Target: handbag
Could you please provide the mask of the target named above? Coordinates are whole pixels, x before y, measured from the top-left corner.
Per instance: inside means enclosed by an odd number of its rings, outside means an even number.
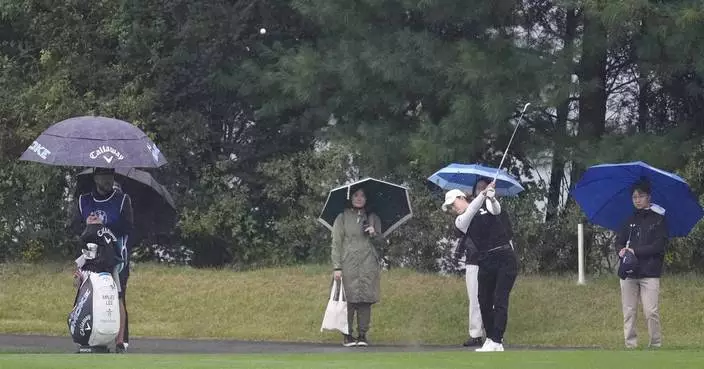
[[[623,280],[627,279],[626,278],[635,276],[638,272],[638,260],[634,253],[630,247],[632,229],[636,226],[632,224],[631,227],[631,232],[629,232],[629,236],[625,246],[626,250],[625,254],[620,259],[620,264],[618,270],[618,276]]]
[[[328,330],[332,331],[337,330],[344,334],[349,334],[348,326],[347,305],[346,297],[344,291],[344,287],[342,281],[334,280],[332,286],[329,300],[325,311],[321,328],[321,332]]]

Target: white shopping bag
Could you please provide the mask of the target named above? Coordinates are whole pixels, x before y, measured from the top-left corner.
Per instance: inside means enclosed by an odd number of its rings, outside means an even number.
[[[339,281],[335,280],[332,286],[330,296],[324,316],[321,328],[321,333],[325,330],[337,330],[344,334],[348,334],[349,330],[348,329],[347,304],[343,285],[341,280]],[[337,300],[335,298],[335,291],[336,293],[338,282],[339,284],[339,292]]]

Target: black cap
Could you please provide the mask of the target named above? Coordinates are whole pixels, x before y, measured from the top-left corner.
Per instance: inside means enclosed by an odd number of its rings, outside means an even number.
[[[113,168],[107,168],[97,167],[95,168],[93,173],[97,175],[98,174],[113,174],[115,173],[115,169]]]

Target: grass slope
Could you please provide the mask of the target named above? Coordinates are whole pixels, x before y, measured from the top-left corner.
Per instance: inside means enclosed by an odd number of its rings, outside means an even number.
[[[339,334],[319,331],[329,292],[330,272],[326,267],[310,266],[260,270],[240,273],[224,270],[202,270],[141,264],[133,271],[128,290],[131,335],[145,337],[218,338],[327,342],[338,342]],[[506,343],[510,344],[562,346],[584,345],[617,348],[622,347],[622,319],[617,277],[606,277],[577,286],[574,278],[520,276],[512,294]],[[393,270],[382,275],[382,301],[374,307],[370,335],[372,342],[399,343],[458,344],[467,337],[467,296],[463,278],[421,274],[406,270]],[[0,265],[0,333],[67,335],[66,317],[71,308],[75,292],[69,267],[51,265]],[[665,347],[699,348],[704,342],[704,279],[696,276],[665,277],[662,282],[661,311]],[[639,330],[642,344],[647,344],[647,331],[640,313]]]

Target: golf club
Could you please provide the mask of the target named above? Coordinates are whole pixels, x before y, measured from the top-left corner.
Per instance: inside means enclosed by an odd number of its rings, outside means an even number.
[[[506,149],[505,150],[501,161],[496,173],[494,177],[494,181],[495,181],[499,174],[512,142],[515,135],[523,119],[523,117],[530,103],[526,103],[522,111],[518,121],[510,139]]]

